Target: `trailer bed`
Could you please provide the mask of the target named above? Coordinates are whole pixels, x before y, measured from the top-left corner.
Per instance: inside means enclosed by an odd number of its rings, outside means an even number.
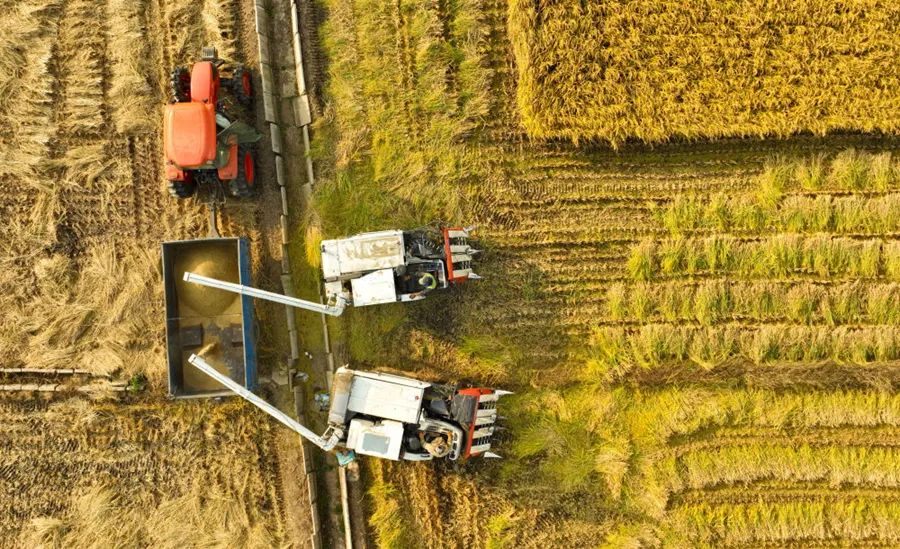
[[[252,391],[256,389],[257,375],[252,298],[216,289],[185,282],[183,278],[184,272],[189,271],[231,282],[250,285],[249,247],[245,238],[209,238],[195,240],[165,242],[162,246],[163,270],[166,311],[166,330],[169,394],[175,398],[190,398],[230,396],[231,392],[192,365],[187,360],[191,353],[200,353],[216,369]]]

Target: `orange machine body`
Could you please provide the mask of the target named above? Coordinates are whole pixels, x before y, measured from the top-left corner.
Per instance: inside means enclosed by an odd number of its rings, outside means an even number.
[[[166,157],[166,171],[170,179],[181,180],[185,177],[182,170],[215,167],[217,159],[216,105],[219,88],[219,79],[216,68],[211,62],[203,61],[194,64],[191,75],[191,101],[166,105],[164,119],[164,142]]]

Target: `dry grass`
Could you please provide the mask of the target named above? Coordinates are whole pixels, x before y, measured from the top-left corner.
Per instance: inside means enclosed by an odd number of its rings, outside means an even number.
[[[836,540],[853,543],[861,543],[872,539],[893,544],[900,540],[900,506],[895,502],[876,502],[854,499],[830,503],[818,501],[735,504],[714,505],[706,503],[679,509],[674,514],[672,524],[682,526],[683,530],[665,538],[669,544],[698,543],[713,545],[724,543],[730,545],[741,545],[767,543],[792,544],[800,540],[826,542]],[[670,530],[678,531],[677,526]]]
[[[384,464],[378,461],[374,461],[369,468],[373,478],[368,490],[368,494],[372,501],[373,511],[368,519],[369,525],[373,530],[379,547],[390,549],[399,549],[409,547],[410,543],[404,532],[403,520],[400,513],[400,505],[397,500],[395,487],[386,481],[384,477]]]
[[[236,60],[235,25],[235,15],[233,3],[228,0],[203,0],[202,19],[205,35],[205,44],[215,46],[221,58],[229,60]]]
[[[107,5],[108,28],[107,33],[108,50],[110,54],[111,85],[108,94],[117,133],[133,135],[153,131],[158,125],[158,115],[155,98],[148,77],[153,69],[149,61],[143,19],[146,8],[146,1],[112,0]]]
[[[11,514],[0,516],[1,546],[18,540],[21,547],[273,547],[285,541],[274,461],[275,447],[268,430],[255,411],[236,401],[215,406],[208,403],[147,405],[89,404],[77,398],[49,403],[3,400],[0,410],[6,429],[18,429],[2,453],[5,466],[0,477],[0,492]],[[54,441],[54,445],[38,444],[21,432],[21,427],[40,427],[39,440]]]
[[[900,125],[895,108],[900,81],[900,73],[892,60],[900,56],[900,48],[890,29],[893,4],[886,0],[850,5],[831,0],[785,2],[775,13],[761,0],[731,4],[715,11],[704,5],[673,2],[626,3],[609,0],[559,0],[537,4],[521,0],[509,4],[509,31],[518,67],[518,101],[525,127],[531,137],[607,141],[615,146],[633,138],[655,143],[675,137],[700,138],[735,136],[786,136],[805,131],[822,134],[837,130],[896,132]],[[795,13],[804,13],[804,26],[795,25]]]
[[[125,244],[109,243],[92,247],[82,262],[76,262],[59,253],[37,258],[34,265],[36,287],[31,295],[22,297],[16,309],[7,312],[7,318],[18,330],[5,331],[0,346],[9,356],[18,356],[14,363],[37,368],[79,368],[103,375],[121,374],[127,376],[143,372],[161,383],[163,370],[162,351],[156,319],[162,317],[160,288],[158,284],[148,285],[147,280],[159,280],[160,273],[156,255],[143,249]]]
[[[5,395],[0,404],[3,443],[0,471],[0,546],[57,547],[274,547],[285,542],[275,451],[266,423],[238,402],[179,404],[157,402],[164,385],[164,333],[158,245],[160,238],[200,237],[205,219],[194,204],[169,202],[160,183],[159,107],[163,102],[162,59],[182,62],[195,57],[208,35],[225,54],[236,51],[232,36],[237,4],[221,2],[105,2],[43,0],[2,3],[7,15],[0,19],[0,183],[3,194],[0,254],[0,352],[4,367],[71,368],[127,379],[137,373],[148,376],[150,391],[135,402],[95,403],[57,395],[50,402],[33,395]]]
[[[41,186],[47,184],[36,175],[40,164],[48,155],[48,143],[52,135],[51,120],[54,108],[51,97],[53,79],[50,75],[49,69],[53,46],[52,38],[57,28],[57,21],[48,15],[48,10],[58,7],[58,3],[35,2],[19,5],[19,17],[3,18],[14,28],[8,33],[4,32],[2,42],[5,54],[4,64],[10,69],[9,78],[4,85],[10,92],[0,104],[0,121],[6,130],[0,138],[0,177],[6,177],[25,186]]]

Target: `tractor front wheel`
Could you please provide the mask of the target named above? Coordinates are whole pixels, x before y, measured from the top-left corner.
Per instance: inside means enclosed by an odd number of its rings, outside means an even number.
[[[238,101],[245,106],[250,106],[252,102],[253,96],[252,75],[251,71],[242,65],[238,65],[234,70],[232,75],[231,82],[232,92]]]
[[[185,180],[169,180],[168,185],[168,190],[171,195],[180,199],[185,199],[194,195],[197,190],[197,184],[190,172],[185,172]]]
[[[230,194],[234,197],[239,198],[249,198],[255,196],[257,192],[255,162],[255,158],[252,149],[247,146],[238,146],[238,172],[235,178],[228,182]]]
[[[171,72],[170,77],[170,88],[173,102],[188,102],[191,100],[190,89],[190,71],[185,67],[178,67]]]

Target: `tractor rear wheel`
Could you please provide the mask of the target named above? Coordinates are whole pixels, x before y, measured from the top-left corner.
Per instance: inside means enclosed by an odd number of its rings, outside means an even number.
[[[197,184],[190,172],[185,172],[185,179],[181,181],[177,180],[169,180],[168,185],[168,190],[171,195],[180,199],[185,199],[194,195],[197,190]]]
[[[190,89],[190,71],[185,67],[178,67],[170,73],[170,84],[171,94],[174,102],[188,102],[191,100]]]
[[[242,65],[237,65],[232,73],[231,84],[232,92],[238,101],[245,106],[250,106],[253,98],[252,72]]]
[[[238,146],[238,172],[235,178],[228,182],[230,194],[234,197],[239,198],[249,198],[255,196],[257,192],[255,163],[255,159],[252,148],[248,146]]]

